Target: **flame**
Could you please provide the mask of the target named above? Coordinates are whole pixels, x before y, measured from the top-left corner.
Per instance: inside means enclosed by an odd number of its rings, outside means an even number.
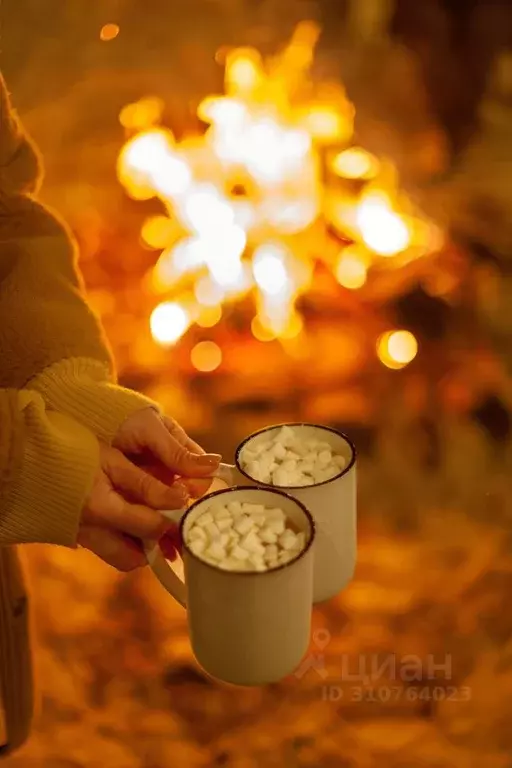
[[[355,291],[369,280],[368,268],[375,259],[400,255],[420,243],[428,251],[432,228],[404,211],[404,198],[398,198],[395,170],[361,147],[350,146],[354,130],[354,109],[341,86],[312,83],[309,73],[320,29],[313,21],[299,24],[288,46],[276,57],[265,59],[252,48],[230,50],[225,57],[225,93],[204,97],[196,111],[205,126],[204,133],[176,140],[171,131],[159,126],[165,105],[154,96],[123,107],[119,120],[130,135],[118,157],[117,175],[128,195],[137,200],[159,199],[167,213],[145,220],[140,237],[148,247],[163,249],[152,271],[150,285],[155,294],[182,291],[186,282],[191,296],[189,303],[163,302],[156,307],[150,321],[152,335],[159,344],[174,344],[194,324],[209,328],[221,321],[223,304],[251,293],[257,311],[250,330],[260,341],[297,338],[303,331],[304,322],[296,307],[298,298],[310,289],[316,262],[326,263],[322,253],[333,227],[355,239],[356,245],[343,251],[331,266],[333,277],[343,286]],[[406,342],[388,341],[385,354],[393,364],[394,345]],[[343,180],[359,179],[361,190],[355,193],[353,184],[342,190]]]

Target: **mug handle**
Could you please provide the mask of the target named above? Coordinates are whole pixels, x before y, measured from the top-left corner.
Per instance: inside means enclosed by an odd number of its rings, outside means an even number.
[[[177,575],[169,563],[164,557],[158,542],[154,540],[145,540],[143,545],[148,563],[153,573],[164,588],[182,607],[186,608],[186,585]],[[219,479],[229,487],[233,487],[238,481],[242,484],[252,484],[239,471],[236,465],[221,463],[218,468],[210,477]],[[178,524],[187,509],[161,511],[161,515]]]
[[[164,588],[182,607],[186,608],[186,588],[185,584],[177,575],[163,555],[157,540],[144,540],[143,545],[148,563],[153,573]],[[161,514],[175,523],[179,523],[187,508],[177,510],[161,510]]]
[[[233,465],[224,463],[220,463],[218,469],[210,476],[219,479],[229,487],[232,487],[236,485],[256,485],[256,483],[248,480],[238,469],[236,465]]]

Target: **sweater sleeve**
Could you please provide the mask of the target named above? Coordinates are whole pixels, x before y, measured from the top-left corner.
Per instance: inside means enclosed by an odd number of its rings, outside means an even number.
[[[0,75],[0,356],[4,363],[0,368],[0,387],[29,388],[40,391],[50,407],[67,413],[92,429],[105,440],[111,440],[124,420],[135,411],[154,404],[139,394],[116,386],[112,358],[100,324],[85,301],[82,282],[76,263],[76,250],[70,233],[58,217],[31,197],[40,182],[40,165],[36,150],[22,129],[11,106],[5,85]]]
[[[90,432],[67,416],[47,410],[43,398],[39,393],[28,390],[19,391],[2,389],[0,393],[0,545],[27,543],[48,543],[66,546],[75,546],[81,512],[98,466],[98,441]]]

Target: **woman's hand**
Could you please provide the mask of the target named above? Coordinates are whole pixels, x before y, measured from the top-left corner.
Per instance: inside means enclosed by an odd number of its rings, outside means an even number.
[[[167,559],[175,559],[178,544],[175,526],[157,510],[168,509],[181,509],[186,505],[189,495],[186,487],[178,481],[170,487],[131,463],[119,450],[100,444],[100,466],[83,508],[78,539],[79,544],[93,552],[104,561],[121,571],[129,571],[147,564],[140,539],[161,540],[161,545]]]
[[[137,465],[142,466],[165,483],[171,484],[177,475],[183,479],[191,494],[196,497],[203,495],[208,489],[211,483],[211,475],[218,468],[221,456],[217,454],[206,454],[201,447],[190,438],[179,424],[169,417],[160,415],[152,408],[145,408],[132,415],[124,422],[112,444],[134,461]]]

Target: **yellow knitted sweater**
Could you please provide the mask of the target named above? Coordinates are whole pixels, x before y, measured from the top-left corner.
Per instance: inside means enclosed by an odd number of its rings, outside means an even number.
[[[34,198],[41,176],[37,152],[22,130],[9,101],[5,84],[0,76],[0,701],[3,705],[8,751],[17,748],[27,738],[32,714],[32,679],[28,635],[27,603],[22,576],[13,545],[36,542],[75,547],[81,510],[98,466],[98,439],[112,440],[122,422],[135,411],[150,404],[146,398],[115,385],[110,357],[100,326],[83,299],[72,240],[64,225]]]

